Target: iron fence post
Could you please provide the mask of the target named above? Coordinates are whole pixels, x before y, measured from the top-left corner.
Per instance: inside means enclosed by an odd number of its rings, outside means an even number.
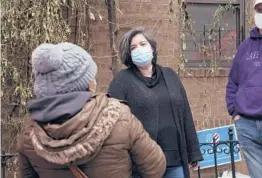
[[[213,152],[214,156],[215,170],[215,174],[216,178],[218,178],[217,162],[217,147],[216,140],[213,136]]]
[[[234,155],[234,151],[233,136],[233,128],[229,128],[228,130],[230,145],[230,152],[231,162],[232,174],[232,178],[236,178],[235,171],[235,166]]]
[[[198,166],[198,178],[201,178],[200,166]]]
[[[6,162],[5,153],[6,152],[2,151],[1,160],[2,174],[2,178],[5,178],[5,172]]]

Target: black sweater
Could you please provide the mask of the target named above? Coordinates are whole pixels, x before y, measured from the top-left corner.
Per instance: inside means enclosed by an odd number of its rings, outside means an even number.
[[[131,68],[120,71],[115,78],[111,83],[109,89],[109,94],[113,97],[117,98],[121,100],[126,100],[133,114],[142,122],[144,127],[148,132],[153,139],[157,141],[158,140],[159,130],[160,125],[159,124],[160,117],[159,106],[160,104],[157,97],[150,87],[146,86],[137,76]],[[189,177],[188,163],[194,161],[198,161],[202,160],[202,156],[199,147],[199,143],[197,138],[196,131],[194,125],[190,108],[184,88],[178,76],[172,69],[168,68],[160,67],[166,86],[168,93],[170,99],[174,122],[177,129],[178,135],[179,148],[181,160],[184,168],[185,178]]]
[[[154,67],[154,71],[152,77],[145,77],[141,74],[139,70],[135,68],[133,70],[134,74],[142,81],[157,98],[157,102],[159,103],[158,107],[159,113],[158,127],[157,138],[157,143],[159,144],[163,151],[165,155],[167,162],[167,166],[177,166],[181,165],[181,160],[179,152],[179,149],[178,134],[176,126],[175,127],[174,116],[172,110],[170,99],[168,92],[163,75],[159,66],[155,66],[157,67]]]

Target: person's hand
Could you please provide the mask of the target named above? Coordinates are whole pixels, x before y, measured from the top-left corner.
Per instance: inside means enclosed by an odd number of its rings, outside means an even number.
[[[236,115],[238,116],[235,116],[233,120],[236,121],[240,119],[241,118],[240,115]]]
[[[190,169],[197,170],[199,166],[200,162],[199,164],[199,161],[196,161],[192,162],[188,165],[190,165]]]

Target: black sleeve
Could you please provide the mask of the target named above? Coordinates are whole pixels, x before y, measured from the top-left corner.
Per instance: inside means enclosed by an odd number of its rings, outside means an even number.
[[[126,87],[124,85],[122,81],[121,83],[121,78],[120,80],[117,76],[116,78],[112,80],[110,84],[108,89],[108,93],[111,97],[121,100],[126,100],[126,92],[124,88]]]
[[[184,118],[184,127],[186,142],[187,147],[188,159],[189,163],[203,160],[202,154],[201,154],[199,142],[196,131],[190,106],[185,89],[178,75],[173,71],[175,75],[175,77],[178,81],[180,86],[180,90],[183,98],[184,104],[183,116]]]
[[[192,114],[189,103],[187,97],[186,92],[182,84],[181,85],[181,90],[184,100],[184,114],[183,112],[185,122],[184,126],[186,141],[187,147],[188,159],[189,163],[196,161],[200,161],[203,160],[202,153],[201,155],[200,147],[196,131],[195,126],[193,120]]]
[[[38,174],[37,173],[32,166],[29,160],[28,159],[23,153],[19,152],[18,158],[19,160],[19,173],[20,173],[19,177],[22,178],[39,178]]]

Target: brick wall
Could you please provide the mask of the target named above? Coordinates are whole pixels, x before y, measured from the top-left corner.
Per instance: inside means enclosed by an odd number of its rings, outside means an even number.
[[[179,9],[175,3],[174,8],[175,12],[172,14],[169,13],[169,0],[119,0],[119,5],[120,11],[118,11],[117,16],[118,23],[120,30],[118,34],[118,42],[122,35],[133,27],[138,26],[143,26],[153,31],[155,35],[158,45],[158,49],[159,59],[158,63],[164,66],[168,66],[176,70],[178,66],[180,46]],[[180,73],[181,79],[185,86],[191,106],[197,130],[216,127],[231,124],[232,122],[226,111],[225,100],[225,87],[227,80],[228,69],[222,70],[215,74],[209,72],[211,71],[200,69],[196,70],[188,70],[189,73],[183,72]],[[99,9],[103,20],[99,19],[97,12],[93,11],[96,18],[96,20],[88,20],[89,30],[88,42],[85,46],[94,58],[98,65],[98,73],[97,77],[98,87],[98,92],[106,92],[109,84],[112,78],[112,73],[110,69],[111,65],[109,38],[107,15],[107,11],[104,5],[95,0],[89,1],[95,9]],[[214,177],[213,168],[202,170],[202,178],[210,178]],[[236,163],[238,171],[242,173],[247,173],[247,172],[244,162],[240,163]],[[219,172],[221,173],[225,170],[230,169],[230,165],[225,166],[219,166]],[[196,177],[196,172],[192,172],[193,177]],[[81,26],[85,26],[84,22]],[[187,74],[192,74],[193,77]]]
[[[134,0],[136,1],[128,0],[120,0],[119,7],[121,14],[119,11],[117,16],[118,24],[120,29],[118,33],[117,42],[118,44],[122,35],[133,27],[138,26],[143,26],[153,31],[156,36],[156,39],[158,43],[159,63],[162,65],[172,67],[174,70],[177,66],[177,61],[179,54],[179,34],[178,23],[169,24],[169,1],[167,0],[162,1],[154,0]],[[110,69],[111,65],[111,60],[110,56],[111,54],[109,40],[108,24],[107,20],[107,11],[102,9],[101,13],[103,17],[102,22],[98,17],[96,21],[91,21],[90,27],[89,46],[87,47],[92,55],[96,61],[98,65],[99,71],[97,76],[98,88],[98,92],[107,92],[108,85],[112,78],[112,73]],[[92,5],[98,5],[94,0]]]

